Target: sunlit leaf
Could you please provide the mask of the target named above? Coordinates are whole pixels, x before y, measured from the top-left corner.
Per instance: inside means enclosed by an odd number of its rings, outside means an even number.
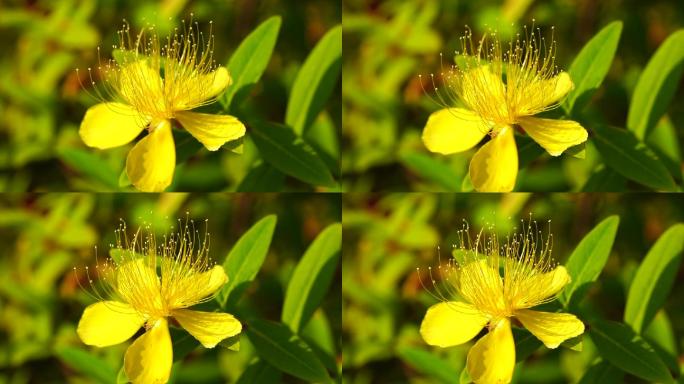
[[[631,284],[627,297],[624,317],[625,323],[631,325],[637,333],[641,333],[648,325],[665,301],[673,284],[680,266],[684,244],[684,224],[676,224],[663,233],[652,247],[641,263]]]
[[[341,25],[333,28],[323,36],[308,56],[298,73],[293,85],[288,102],[285,118],[285,123],[293,128],[298,135],[303,135],[323,108],[331,94],[336,84],[340,74],[342,50],[342,29]]]
[[[263,218],[256,223],[240,237],[231,250],[223,263],[224,268],[229,280],[219,292],[216,299],[220,303],[222,308],[230,307],[236,303],[247,286],[254,278],[258,272],[267,254],[276,224],[278,218],[274,215],[270,215]]]
[[[679,81],[684,70],[684,30],[679,30],[668,37],[661,45],[647,64],[638,81],[631,100],[627,118],[627,127],[640,139],[644,139],[655,125],[660,117],[665,113],[678,88]]]
[[[226,91],[218,98],[226,111],[234,110],[237,104],[241,102],[246,95],[261,77],[269,62],[278,37],[281,21],[280,16],[273,16],[262,23],[245,38],[234,52],[229,61],[227,67],[233,81]]]
[[[619,216],[613,215],[603,220],[597,225],[582,239],[568,259],[565,265],[571,278],[570,284],[566,285],[558,299],[567,307],[570,307],[572,303],[577,303],[581,301],[586,291],[589,287],[599,276],[610,254],[618,227],[619,223]]]
[[[295,268],[286,290],[281,319],[284,323],[289,325],[295,332],[299,332],[301,328],[305,326],[327,292],[337,266],[342,243],[342,225],[337,223],[329,226],[320,233],[308,248]]]
[[[579,110],[590,99],[594,92],[598,89],[611,66],[620,39],[622,28],[622,22],[615,21],[602,28],[592,39],[588,41],[577,55],[570,67],[568,72],[574,83],[574,88],[568,95],[564,101],[563,106],[566,111],[571,115],[573,110]]]

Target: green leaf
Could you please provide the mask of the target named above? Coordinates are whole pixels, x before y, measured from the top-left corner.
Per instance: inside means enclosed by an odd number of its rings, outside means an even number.
[[[526,135],[516,135],[515,140],[518,147],[519,169],[523,169],[533,161],[537,159],[540,156],[546,153],[544,149],[530,137]]]
[[[285,177],[284,174],[274,168],[270,165],[263,162],[260,162],[249,170],[245,177],[241,181],[237,188],[237,192],[270,192],[282,190]]]
[[[579,110],[590,99],[594,92],[598,89],[611,66],[620,39],[622,28],[622,22],[618,21],[614,21],[603,28],[585,45],[576,57],[570,67],[568,72],[574,83],[574,88],[568,95],[564,101],[563,106],[566,111],[571,114],[573,110]]]
[[[515,353],[516,363],[520,362],[525,360],[533,353],[537,350],[543,345],[542,342],[533,335],[526,329],[514,327],[513,326],[512,331],[515,342],[515,347],[516,355]]]
[[[246,333],[260,358],[282,371],[311,382],[331,382],[329,375],[322,364],[307,344],[291,331],[287,325],[259,319],[254,319],[248,323]]]
[[[179,361],[185,358],[189,354],[197,348],[201,344],[194,337],[184,330],[172,327],[169,328],[172,342],[173,356],[173,361]]]
[[[566,307],[570,307],[572,302],[572,304],[580,302],[591,283],[597,279],[605,265],[610,254],[619,224],[619,216],[613,215],[603,220],[597,225],[582,239],[568,259],[565,266],[571,278],[570,284],[566,285],[559,298],[560,302]]]
[[[339,77],[341,67],[342,45],[342,26],[338,25],[327,32],[319,41],[305,61],[298,73],[293,84],[288,103],[285,118],[285,123],[293,128],[294,132],[302,136],[325,105],[335,86]]]
[[[227,68],[232,78],[233,82],[220,97],[219,100],[225,110],[234,110],[237,105],[241,102],[251,89],[261,77],[269,62],[278,37],[281,21],[280,16],[273,16],[262,23],[242,41],[231,57],[228,63]]]
[[[460,375],[459,376],[459,381],[457,381],[461,384],[469,384],[473,382],[466,367],[464,367],[461,371]]]
[[[680,78],[684,69],[684,30],[679,30],[667,38],[661,45],[652,57],[639,78],[630,103],[627,120],[627,126],[640,140],[648,136],[648,132],[653,128],[659,119],[666,111],[678,88]]]
[[[236,384],[250,384],[273,383],[281,382],[281,373],[269,364],[257,358],[249,364],[237,380]]]
[[[608,166],[627,178],[655,189],[666,190],[675,190],[676,186],[666,167],[661,162],[654,152],[627,130],[611,127],[598,125],[593,128],[594,142],[603,159]]]
[[[598,362],[589,367],[580,380],[578,384],[617,384],[622,383],[623,375],[621,371],[611,364],[600,359]]]
[[[70,167],[78,171],[84,176],[103,185],[112,190],[118,190],[119,186],[119,176],[115,170],[111,168],[109,164],[105,161],[91,152],[76,148],[64,148],[58,151],[58,155],[61,160]]]
[[[330,284],[337,266],[342,243],[342,227],[340,223],[335,223],[324,229],[316,238],[308,248],[295,268],[286,290],[281,318],[284,323],[290,326],[293,331],[298,332],[309,320],[325,295]]]
[[[602,164],[593,170],[588,180],[587,180],[582,188],[582,192],[612,192],[624,190],[626,180],[623,176]]]
[[[449,166],[433,157],[423,153],[415,152],[408,152],[399,156],[399,160],[408,168],[424,178],[437,184],[451,192],[456,192],[460,191],[461,177]]]
[[[435,354],[425,350],[413,347],[403,347],[398,350],[398,356],[413,368],[422,373],[443,383],[459,383],[459,372],[453,368],[452,364],[434,355]]]
[[[656,242],[651,248],[639,267],[629,289],[624,317],[625,323],[631,325],[637,333],[641,333],[649,324],[657,312],[663,305],[672,286],[681,262],[682,254],[684,247],[684,224],[679,223],[669,228]]]
[[[262,121],[255,121],[251,126],[251,136],[264,160],[277,169],[285,173],[310,184],[331,187],[336,185],[334,179],[324,163],[316,153],[302,138],[297,136],[288,126]]]
[[[655,382],[671,382],[672,378],[667,368],[650,345],[638,335],[627,325],[613,321],[599,320],[590,327],[590,335],[602,357],[620,369],[643,379]]]
[[[66,346],[57,348],[55,352],[58,358],[64,363],[78,372],[99,383],[112,384],[116,384],[117,380],[117,372],[108,364],[99,358],[88,352],[79,348]]]
[[[243,292],[254,278],[258,272],[267,254],[277,221],[277,215],[270,215],[263,218],[256,223],[240,237],[231,250],[223,263],[224,268],[229,280],[222,288],[219,292],[216,298],[223,308],[234,305],[238,300]]]

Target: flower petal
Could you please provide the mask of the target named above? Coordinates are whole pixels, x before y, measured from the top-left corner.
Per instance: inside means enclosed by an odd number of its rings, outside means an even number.
[[[222,340],[235,335],[239,334],[242,328],[241,323],[233,316],[227,313],[211,312],[205,312],[183,309],[172,310],[172,315],[180,324],[185,329],[207,348],[213,348]]]
[[[574,87],[572,80],[567,72],[562,72],[553,78],[545,80],[535,80],[530,83],[522,82],[524,89],[519,90],[522,92],[516,92],[515,87],[516,81],[515,72],[512,72],[513,76],[510,79],[508,86],[509,94],[518,96],[518,100],[509,100],[509,103],[519,106],[514,108],[517,116],[526,116],[538,113],[557,103],[567,95]]]
[[[515,361],[515,347],[509,320],[504,318],[491,328],[488,334],[478,340],[468,353],[466,366],[471,379],[476,383],[486,383],[490,384],[499,383],[510,383],[514,371]]]
[[[489,141],[477,151],[471,160],[469,168],[469,172],[472,183],[475,189],[480,192],[509,192],[513,190],[516,180],[518,168],[518,156],[515,142],[513,129],[510,127],[504,127],[493,139]]]
[[[124,368],[127,376],[134,384],[141,383],[149,384],[166,383],[170,375],[172,364],[172,345],[166,318],[160,318],[154,322],[153,326],[131,344],[127,350],[124,359]]]
[[[452,301],[439,303],[428,308],[427,312],[421,324],[420,333],[427,344],[442,347],[447,347],[462,344],[470,340],[478,334],[488,321],[488,317],[471,305],[463,302]]]
[[[504,298],[503,281],[499,273],[498,259],[496,260],[491,258],[468,262],[459,266],[457,283],[458,293],[467,301],[473,304],[476,308],[483,309],[485,308],[495,312],[504,311],[506,306]]]
[[[586,141],[588,136],[587,132],[579,123],[569,120],[560,120],[530,117],[521,117],[517,119],[519,124],[524,129],[526,133],[549,153],[553,156],[558,156],[568,148],[572,146],[580,144]]]
[[[179,266],[172,262],[162,266],[162,280],[171,280],[174,273],[187,276],[177,280],[174,284],[164,287],[165,293],[163,296],[174,299],[168,303],[171,308],[184,308],[196,304],[205,298],[213,294],[224,285],[228,281],[228,277],[221,265],[217,265],[208,271],[201,273],[195,273],[192,271],[184,271],[179,273],[178,267]]]
[[[129,179],[134,186],[138,189],[145,192],[160,192],[170,185],[172,181],[175,165],[175,147],[169,120],[163,120],[157,124],[150,133],[136,144],[133,149],[129,152],[126,163],[126,171]]]
[[[479,64],[477,66],[464,71],[461,77],[455,77],[459,80],[455,85],[455,89],[458,95],[466,106],[470,109],[478,112],[482,115],[491,116],[496,116],[498,120],[503,120],[507,118],[509,114],[506,102],[506,87],[502,81],[501,66],[492,67],[488,64],[485,65]]]
[[[129,305],[121,302],[113,301],[102,301],[90,305],[85,309],[78,325],[77,332],[80,338],[85,344],[100,347],[108,346],[118,344],[127,340],[134,335],[143,324],[145,320],[143,316],[137,312]]]
[[[426,147],[432,152],[447,154],[455,153],[465,151],[473,147],[482,140],[489,130],[489,126],[475,113],[466,109],[458,108],[447,108],[432,113],[428,119],[422,135],[422,139]]]
[[[526,328],[549,348],[556,348],[565,340],[578,336],[583,333],[585,328],[583,322],[579,320],[576,316],[566,313],[553,313],[522,309],[514,312],[514,315],[522,324]]]
[[[104,149],[120,146],[128,143],[134,139],[144,128],[149,123],[149,119],[144,118],[133,108],[125,104],[112,102],[107,102],[94,105],[87,110],[79,129],[79,134],[83,141],[87,146]]]
[[[527,308],[538,305],[546,299],[559,293],[572,279],[564,266],[557,266],[553,271],[541,274],[533,274],[529,277],[521,282],[519,286],[519,292],[514,300],[513,304],[514,308]]]
[[[143,59],[124,64],[120,67],[121,73],[116,75],[119,82],[118,90],[122,98],[132,105],[138,106],[150,111],[165,109],[165,99],[163,90],[164,82],[160,76],[158,61],[152,62],[157,64],[154,68],[147,59]]]
[[[160,280],[156,272],[156,258],[152,256],[150,257],[140,257],[121,264],[116,268],[116,288],[117,292],[125,301],[134,305],[139,308],[155,308],[163,312],[160,290]]]
[[[235,117],[228,115],[223,115],[207,114],[191,112],[176,112],[175,117],[182,124],[184,128],[206,147],[209,151],[216,151],[226,142],[240,138],[245,134],[245,126]]]
[[[213,72],[204,74],[200,74],[183,66],[175,66],[167,73],[168,79],[180,79],[176,81],[166,81],[166,92],[170,97],[175,110],[188,110],[204,104],[206,101],[215,97],[224,91],[232,82],[229,72],[225,67],[219,67]]]

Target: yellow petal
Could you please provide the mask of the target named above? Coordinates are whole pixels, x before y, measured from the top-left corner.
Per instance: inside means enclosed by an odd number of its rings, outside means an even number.
[[[523,309],[515,311],[514,315],[523,325],[526,328],[540,340],[549,348],[556,348],[565,340],[581,335],[584,331],[584,324],[576,316],[566,313],[553,313]]]
[[[122,98],[130,104],[143,107],[143,109],[151,111],[164,109],[165,105],[165,101],[163,89],[164,85],[163,81],[160,76],[158,67],[153,68],[150,64],[148,60],[138,60],[133,62],[125,64],[121,67],[121,73],[117,76],[119,80],[119,92]]]
[[[502,81],[500,67],[495,68],[496,73],[492,71],[491,65],[480,65],[471,69],[465,71],[456,86],[456,91],[466,106],[470,109],[476,111],[483,116],[492,116],[500,120],[508,116],[508,109],[506,105],[506,87]]]
[[[516,180],[518,168],[518,156],[515,142],[513,129],[510,127],[504,127],[493,139],[489,141],[477,151],[471,160],[469,168],[469,172],[472,183],[475,189],[480,192],[509,192],[513,190]]]
[[[134,139],[143,129],[149,122],[149,120],[141,116],[136,110],[129,106],[121,103],[108,102],[94,105],[87,110],[79,129],[79,134],[85,144],[89,146],[101,149],[105,149],[120,146],[128,143]]]
[[[423,339],[428,344],[441,347],[447,347],[462,344],[470,340],[478,334],[488,321],[488,317],[476,309],[471,305],[466,303],[453,301],[439,303],[430,307],[427,312],[421,324],[420,333]]]
[[[188,272],[186,277],[178,280],[172,285],[165,287],[165,296],[171,308],[183,308],[197,303],[201,300],[213,294],[227,282],[228,278],[222,266],[217,265],[208,271],[201,273],[196,273]],[[178,266],[173,263],[169,263],[167,267],[162,268],[162,279],[171,280],[173,275],[178,273]]]
[[[167,322],[163,317],[154,322],[154,324],[127,349],[124,359],[124,366],[127,377],[135,384],[160,384],[168,382],[172,365],[172,345]]]
[[[458,270],[458,293],[466,300],[471,303],[477,308],[481,310],[488,310],[492,312],[500,312],[506,309],[503,291],[503,282],[498,270],[499,266],[494,264],[493,260],[483,260],[472,261],[460,266]]]
[[[534,114],[540,112],[557,103],[567,95],[574,87],[572,80],[567,72],[562,72],[551,79],[534,81],[530,84],[525,84],[523,89],[519,93],[514,92],[515,76],[509,82],[509,92],[514,95],[519,95],[519,99],[509,101],[519,107],[514,108],[517,116],[525,116]]]
[[[167,75],[167,79],[172,79],[176,76],[177,81],[166,81],[166,92],[172,101],[175,110],[188,110],[203,104],[208,100],[214,98],[225,90],[232,82],[229,72],[225,67],[219,67],[213,72],[206,74],[200,74],[193,72],[184,67],[173,68]]]
[[[558,156],[568,148],[572,146],[580,144],[586,141],[588,136],[587,132],[579,123],[569,120],[560,120],[530,117],[521,117],[517,119],[519,124],[524,129],[526,133],[549,153],[553,156]]]
[[[472,380],[476,383],[485,383],[489,384],[502,383],[510,383],[514,371],[515,361],[515,347],[509,319],[502,319],[483,337],[470,349],[467,358],[467,366],[468,372]]]
[[[77,333],[81,339],[85,344],[100,347],[115,345],[127,340],[134,335],[143,324],[145,320],[143,316],[134,310],[130,305],[115,301],[102,301],[97,303],[89,305],[85,310],[78,324]]]
[[[175,164],[175,149],[170,122],[164,119],[156,125],[149,134],[137,143],[128,155],[126,163],[126,169],[127,175],[132,184],[139,190],[146,192],[161,192],[172,183]]]
[[[559,266],[549,272],[541,274],[534,274],[524,280],[520,283],[519,292],[514,299],[513,304],[514,308],[528,308],[537,305],[546,299],[555,295],[561,291],[572,279],[564,266]]]
[[[223,115],[207,114],[191,112],[177,112],[175,116],[185,129],[206,147],[209,151],[216,151],[226,142],[240,138],[245,134],[245,127],[237,118],[227,115]]]
[[[191,334],[207,348],[213,348],[221,341],[229,337],[237,335],[242,329],[241,323],[231,315],[226,313],[210,312],[205,312],[183,309],[177,309],[172,312],[172,316],[179,322],[181,326]]]
[[[489,129],[488,124],[483,121],[478,115],[471,111],[460,108],[447,108],[435,112],[431,114],[423,131],[422,139],[426,147],[432,152],[444,154],[448,154],[465,151],[475,146],[485,136]]]
[[[134,305],[138,308],[155,308],[162,311],[160,288],[160,282],[156,272],[155,257],[141,257],[136,259],[126,262],[118,266],[116,278],[117,280],[117,293],[126,301]]]

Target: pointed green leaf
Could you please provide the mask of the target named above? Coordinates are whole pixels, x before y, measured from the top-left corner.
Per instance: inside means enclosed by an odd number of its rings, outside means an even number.
[[[246,95],[261,77],[269,62],[278,37],[281,20],[280,16],[273,16],[262,23],[242,41],[231,57],[228,63],[227,68],[232,78],[233,82],[219,98],[219,100],[225,110],[234,110],[237,105],[243,100]]]
[[[70,167],[81,173],[85,177],[98,183],[110,190],[118,190],[119,186],[119,176],[115,170],[104,160],[96,155],[92,152],[76,148],[65,148],[58,151],[58,155],[61,160]]]
[[[594,142],[603,159],[608,166],[627,178],[654,189],[663,190],[673,190],[677,187],[672,177],[665,166],[650,148],[638,139],[628,130],[598,125],[593,128]]]
[[[251,136],[264,160],[277,169],[285,173],[310,184],[331,187],[336,185],[331,173],[312,147],[294,133],[290,127],[279,124],[261,121],[255,121],[251,126]]]
[[[651,248],[639,267],[629,289],[624,317],[625,322],[633,327],[636,332],[641,333],[649,324],[657,312],[664,303],[674,282],[681,260],[684,247],[684,224],[679,223],[671,227],[664,233],[660,237]]]
[[[319,41],[305,61],[298,73],[293,84],[288,103],[285,118],[285,123],[293,128],[298,135],[303,135],[325,105],[335,86],[340,74],[342,50],[342,26],[338,25],[327,32]]]
[[[257,319],[248,322],[246,330],[247,335],[252,343],[259,357],[280,370],[307,381],[314,382],[332,382],[325,368],[307,344],[291,331],[288,325]]]
[[[605,265],[612,248],[619,223],[619,216],[613,215],[603,220],[597,225],[582,239],[568,259],[565,265],[571,278],[571,282],[566,286],[559,297],[560,302],[566,307],[570,307],[571,303],[579,303],[591,283],[597,279]]]
[[[424,349],[413,347],[403,347],[398,350],[398,356],[410,366],[432,379],[444,383],[459,383],[459,372],[453,366],[453,364],[438,357],[434,354]]]
[[[276,224],[278,218],[274,215],[270,215],[261,219],[242,235],[230,251],[223,264],[224,268],[229,280],[219,292],[216,298],[223,308],[234,305],[248,285],[254,278],[258,272],[267,254]]]
[[[661,45],[652,57],[639,78],[630,103],[627,120],[627,126],[639,139],[644,139],[667,109],[678,88],[679,81],[684,70],[684,30],[679,30],[668,37]]]
[[[672,378],[667,368],[650,345],[638,335],[628,325],[612,321],[599,320],[590,327],[590,335],[599,352],[600,356],[622,370],[646,380],[654,382],[671,382]]]
[[[285,177],[285,175],[267,163],[259,162],[250,169],[237,187],[237,192],[270,192],[282,190]]]
[[[598,89],[611,66],[620,39],[622,28],[622,22],[616,21],[609,24],[600,31],[590,40],[584,46],[574,60],[570,67],[568,72],[574,83],[574,88],[568,95],[563,103],[564,108],[570,115],[575,110],[580,110],[585,103],[590,99],[594,92]]]
[[[99,383],[110,384],[115,384],[117,381],[117,372],[109,365],[104,361],[90,353],[77,347],[64,346],[56,349],[55,354],[61,361],[76,371]]]
[[[342,229],[341,224],[337,223],[329,226],[320,233],[308,248],[295,268],[286,290],[281,319],[284,323],[289,325],[293,331],[299,332],[311,317],[325,295],[331,282],[334,273],[337,268],[342,240]]]

